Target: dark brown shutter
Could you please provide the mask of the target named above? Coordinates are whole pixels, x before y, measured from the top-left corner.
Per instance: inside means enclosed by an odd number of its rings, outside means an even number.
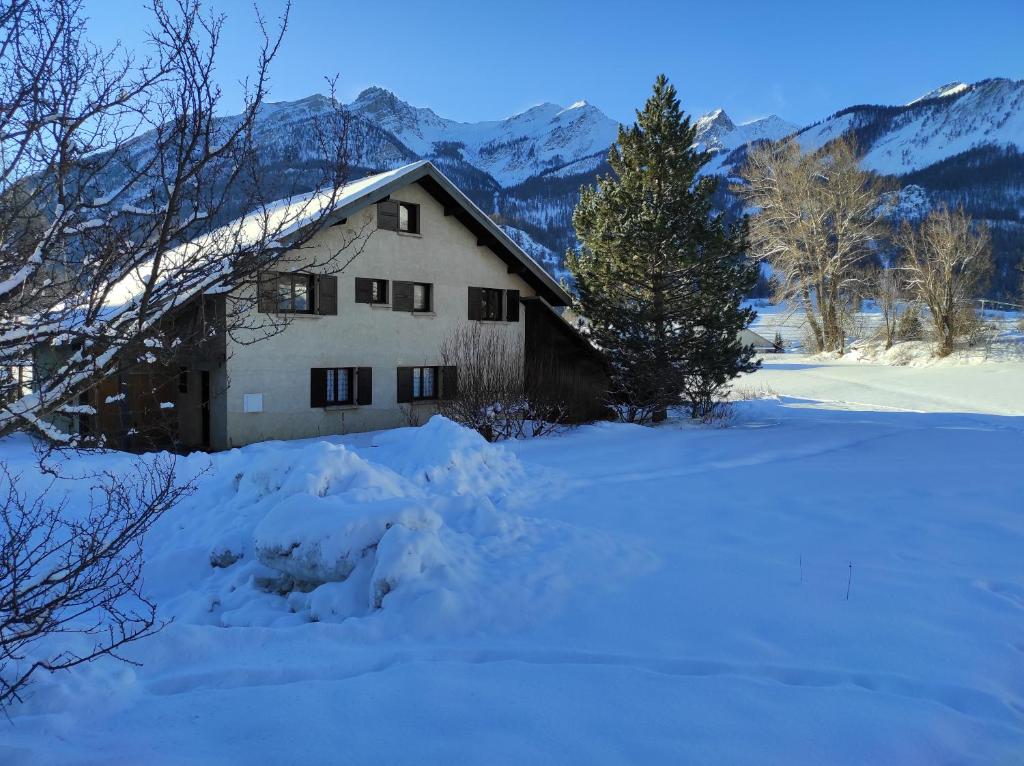
[[[506,305],[505,320],[511,322],[519,322],[519,306],[520,294],[518,290],[510,289],[506,291]]]
[[[357,278],[355,280],[355,303],[372,303],[372,284],[373,280],[368,278]]]
[[[259,273],[258,282],[258,311],[264,313],[274,313],[277,308],[277,273],[272,271],[264,271]]]
[[[449,399],[454,398],[457,394],[457,370],[456,366],[445,366],[441,368],[441,386],[440,395],[442,399]]]
[[[399,217],[398,202],[390,200],[377,203],[377,223],[378,229],[393,231],[398,231]]]
[[[315,305],[316,313],[322,315],[337,315],[338,311],[337,281],[337,277],[326,275],[318,275],[316,278],[316,290]]]
[[[312,368],[310,371],[310,393],[311,391],[310,404],[311,407],[325,407],[327,404],[327,372],[326,368]]]
[[[412,379],[413,367],[397,367],[397,402],[402,403],[413,402],[413,386]]]
[[[392,284],[392,307],[393,311],[398,311],[413,312],[413,282],[395,281]]]
[[[473,320],[477,320],[481,319],[482,289],[478,287],[468,287],[468,319]]]
[[[357,387],[356,402],[359,405],[368,405],[372,404],[372,367],[359,367],[357,370],[357,376],[356,389]]]

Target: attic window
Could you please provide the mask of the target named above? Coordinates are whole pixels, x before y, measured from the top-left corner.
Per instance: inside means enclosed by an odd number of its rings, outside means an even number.
[[[420,234],[420,226],[419,205],[411,203],[400,202],[398,208],[399,221],[398,222],[398,230],[403,233]]]

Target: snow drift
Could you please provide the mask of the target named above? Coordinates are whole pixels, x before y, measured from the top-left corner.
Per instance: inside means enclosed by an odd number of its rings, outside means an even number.
[[[516,456],[504,447],[486,442],[479,434],[438,416],[423,426],[361,436],[257,445],[214,456],[211,474],[201,479],[198,494],[154,528],[148,564],[160,603],[179,620],[226,626],[275,626],[309,622],[352,622],[373,635],[395,632],[428,635],[473,630],[483,622],[505,623],[536,615],[565,596],[575,578],[551,575],[571,568],[583,545],[608,554],[615,546],[596,535],[568,525],[524,517],[514,510],[545,481],[527,478]]]

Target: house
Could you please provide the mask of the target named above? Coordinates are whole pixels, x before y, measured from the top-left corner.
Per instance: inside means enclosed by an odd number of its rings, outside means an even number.
[[[773,353],[779,350],[772,341],[770,341],[761,335],[748,328],[739,331],[739,340],[744,345],[753,346],[756,351],[762,353]]]
[[[439,351],[443,340],[464,323],[482,323],[522,344],[526,360],[546,353],[590,381],[592,390],[608,390],[601,356],[557,312],[571,300],[562,288],[431,163],[423,161],[347,184],[337,196],[333,210],[301,249],[289,250],[253,283],[195,299],[192,314],[213,325],[229,312],[245,312],[244,331],[217,334],[171,372],[143,364],[99,384],[86,402],[97,414],[80,417],[80,429],[108,433],[127,430],[137,438],[132,446],[224,449],[272,439],[290,439],[391,428],[427,419],[441,398],[457,390],[459,370],[443,366]],[[357,255],[342,271],[329,272],[311,264],[326,262],[346,236],[370,230]]]

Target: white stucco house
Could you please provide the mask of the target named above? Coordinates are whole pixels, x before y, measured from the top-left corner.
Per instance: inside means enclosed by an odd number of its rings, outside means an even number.
[[[124,381],[98,386],[91,403],[98,412],[86,427],[105,431],[127,426],[135,433],[171,433],[175,445],[184,448],[224,449],[270,439],[291,439],[390,428],[430,416],[438,400],[458,387],[458,369],[443,367],[438,353],[443,340],[460,325],[485,322],[493,331],[511,335],[527,354],[539,347],[554,349],[563,362],[603,376],[603,368],[593,348],[555,312],[571,300],[564,290],[430,162],[422,161],[346,184],[336,198],[336,206],[303,248],[289,251],[250,284],[208,299],[223,302],[219,311],[247,313],[244,331],[219,336],[207,353],[184,364],[171,381],[159,381],[144,370],[135,372],[130,395],[110,405],[110,392],[125,391]],[[355,233],[369,232],[357,256],[340,271],[329,272],[315,266]],[[272,332],[262,332],[263,325],[284,325]]]

